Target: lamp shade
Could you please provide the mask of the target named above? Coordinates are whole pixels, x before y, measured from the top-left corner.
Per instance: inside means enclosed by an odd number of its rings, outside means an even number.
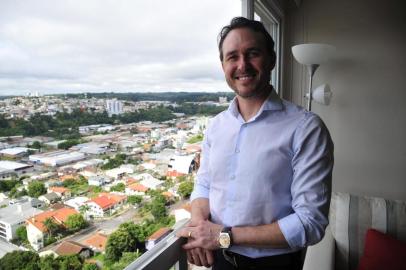
[[[293,55],[297,62],[305,65],[320,64],[325,62],[329,60],[329,59],[335,51],[335,47],[331,45],[325,44],[310,43],[308,44],[304,44],[296,45],[292,47],[292,51]]]
[[[328,84],[325,84],[321,85],[312,91],[312,96],[313,100],[321,104],[325,105],[329,105],[332,97],[332,93],[330,88]]]

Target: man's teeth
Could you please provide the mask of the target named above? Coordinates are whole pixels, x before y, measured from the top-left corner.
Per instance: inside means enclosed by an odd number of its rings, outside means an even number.
[[[243,76],[238,76],[237,78],[238,80],[242,80],[242,81],[250,79],[254,77],[253,75],[245,75]]]

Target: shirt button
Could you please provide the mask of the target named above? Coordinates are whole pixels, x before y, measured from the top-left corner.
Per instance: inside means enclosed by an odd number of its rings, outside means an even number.
[[[232,175],[231,178],[233,181],[235,179],[235,175]]]
[[[240,153],[240,151],[241,150],[237,149],[236,148],[235,153]]]

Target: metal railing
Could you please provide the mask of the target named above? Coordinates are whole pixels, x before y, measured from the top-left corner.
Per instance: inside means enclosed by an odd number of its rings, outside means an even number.
[[[125,270],[166,270],[170,269],[181,270],[187,270],[188,268],[186,253],[182,248],[182,245],[187,242],[185,239],[176,237],[176,232],[184,226],[189,220],[184,219],[175,224],[173,232],[160,241],[150,250],[145,253],[136,260],[126,267]]]

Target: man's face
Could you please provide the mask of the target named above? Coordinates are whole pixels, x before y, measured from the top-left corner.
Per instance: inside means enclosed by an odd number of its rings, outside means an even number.
[[[236,28],[238,29],[231,30],[223,42],[222,47],[223,56],[222,65],[226,80],[231,89],[233,89],[238,96],[245,98],[256,97],[268,90],[271,72],[274,66],[274,62],[265,45],[265,39],[261,33],[255,32],[247,28]]]

